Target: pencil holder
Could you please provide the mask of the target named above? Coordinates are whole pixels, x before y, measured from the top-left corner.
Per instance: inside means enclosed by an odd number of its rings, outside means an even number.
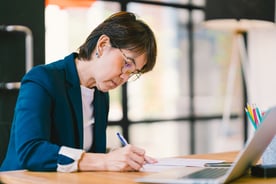
[[[264,152],[262,156],[262,165],[270,165],[274,164],[275,166],[276,162],[276,136],[273,137],[275,138],[273,138],[268,146]]]

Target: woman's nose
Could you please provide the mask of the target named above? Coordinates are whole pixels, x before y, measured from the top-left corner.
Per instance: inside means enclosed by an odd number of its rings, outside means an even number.
[[[130,74],[124,73],[123,72],[120,76],[121,80],[122,78],[124,83],[125,82],[129,79]]]

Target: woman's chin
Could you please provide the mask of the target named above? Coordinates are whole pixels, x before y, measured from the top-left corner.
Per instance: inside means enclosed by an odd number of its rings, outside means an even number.
[[[108,92],[108,91],[113,89],[117,87],[118,86],[114,86],[102,85],[97,85],[97,89],[100,91],[104,92]]]

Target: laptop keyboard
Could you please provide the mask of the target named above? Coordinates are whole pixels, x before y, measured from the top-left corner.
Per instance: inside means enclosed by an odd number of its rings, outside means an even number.
[[[201,170],[190,174],[182,177],[183,178],[217,178],[224,175],[228,170],[230,168],[207,168],[202,170]]]

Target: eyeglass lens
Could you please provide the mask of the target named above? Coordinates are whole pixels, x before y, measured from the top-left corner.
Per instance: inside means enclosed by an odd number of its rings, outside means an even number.
[[[135,67],[134,63],[125,61],[125,63],[122,70],[123,73],[129,74],[133,73],[136,69],[136,65]]]

